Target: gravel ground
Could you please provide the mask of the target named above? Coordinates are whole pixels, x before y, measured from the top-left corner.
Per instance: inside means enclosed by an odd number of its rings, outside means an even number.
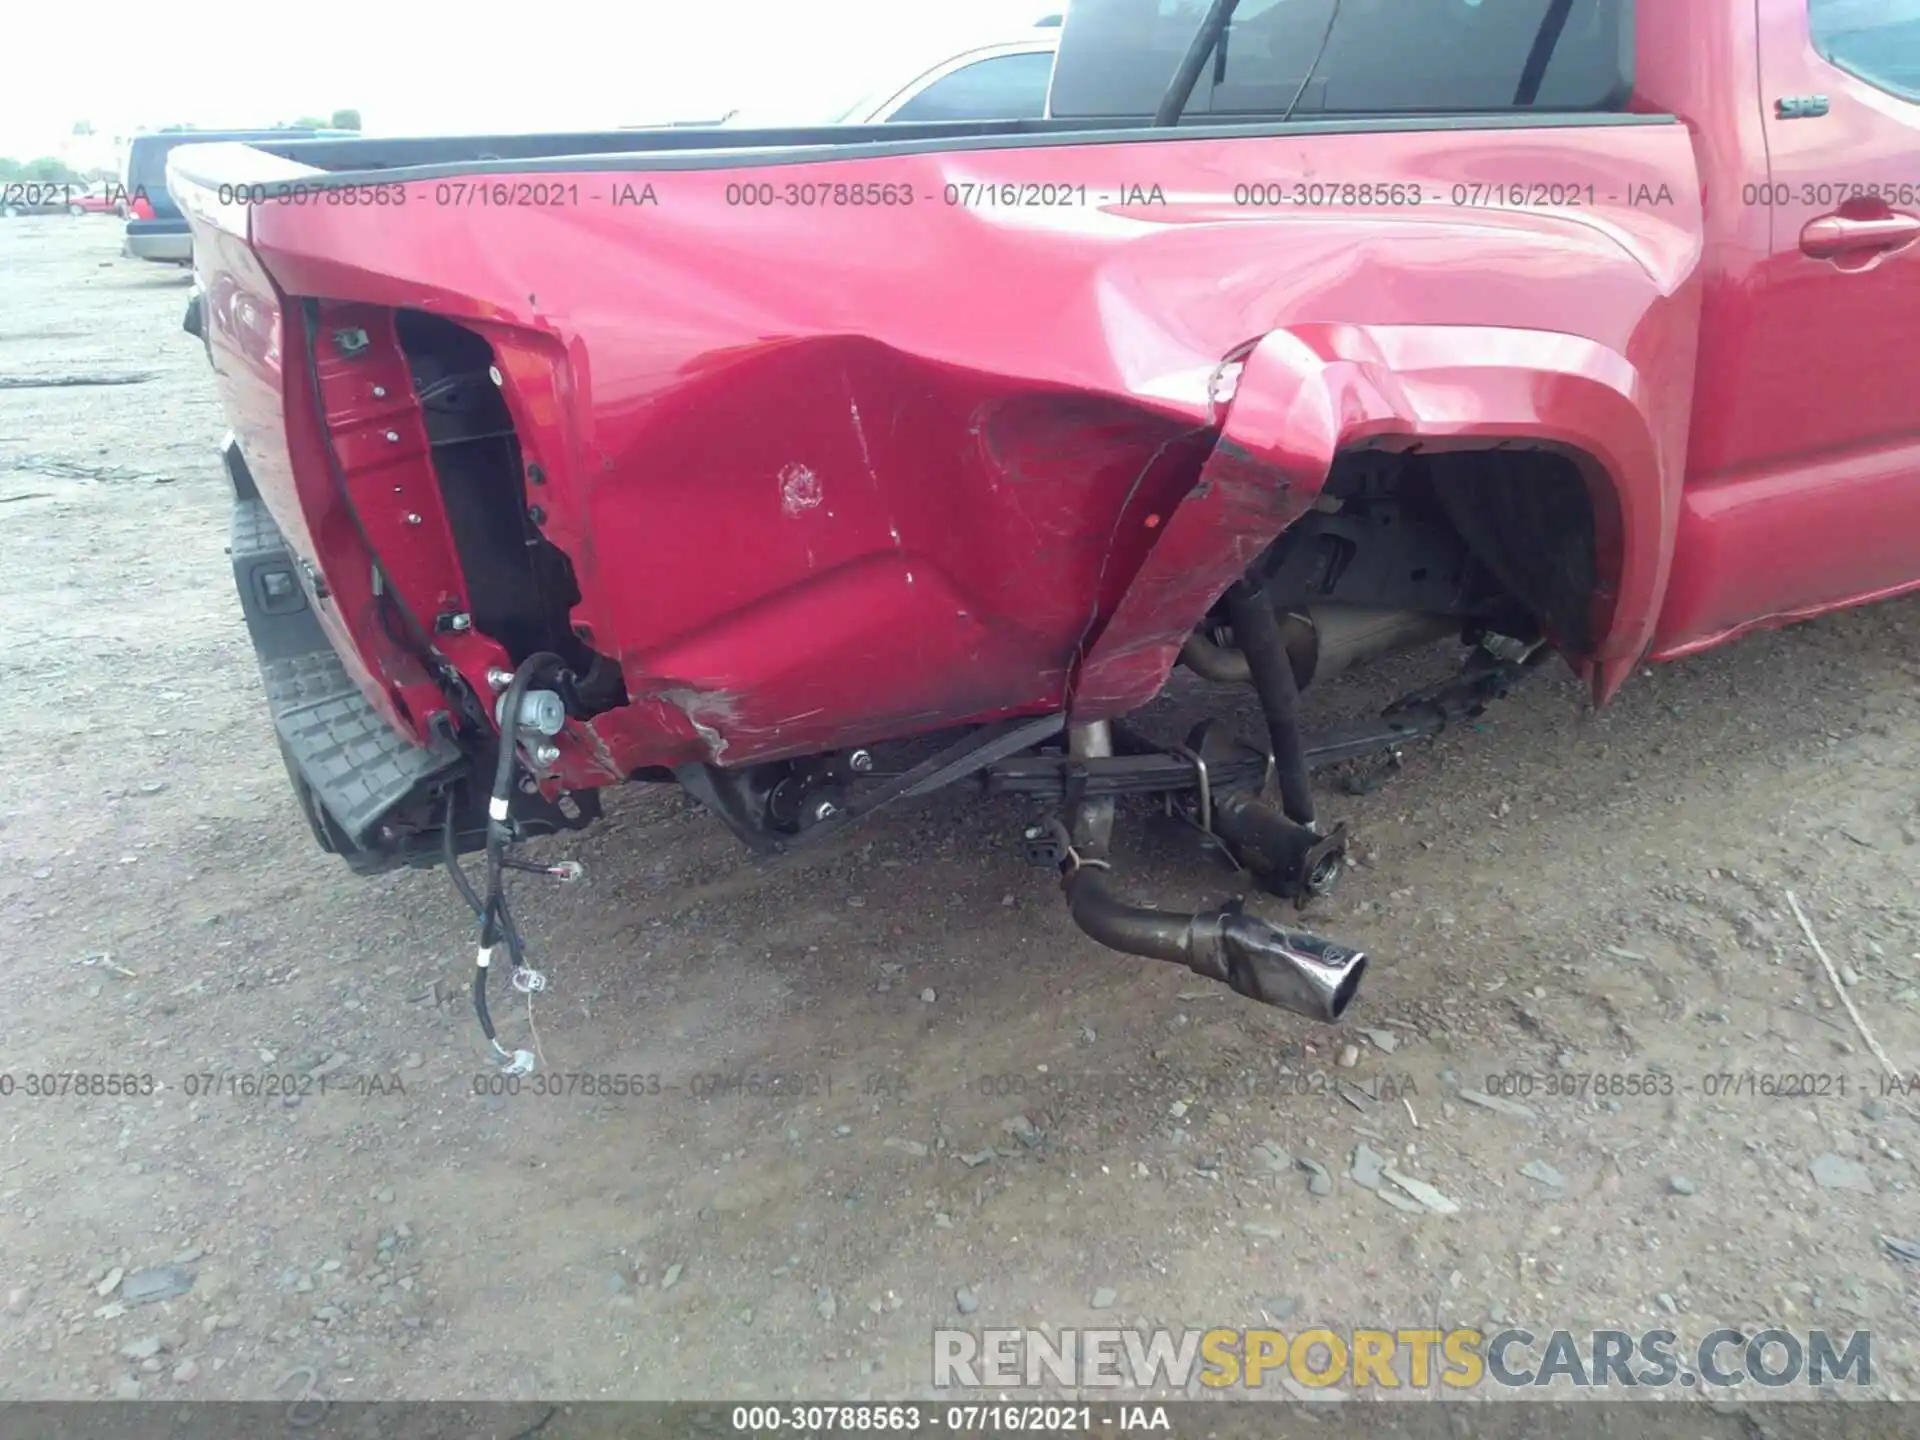
[[[0,599],[11,679],[0,700],[0,905],[9,945],[0,1105],[0,1397],[267,1398],[299,1366],[334,1398],[900,1397],[927,1393],[934,1325],[1527,1325],[1533,1329],[1870,1328],[1875,1396],[1920,1395],[1920,1263],[1885,1240],[1920,1241],[1916,1098],[1889,1093],[1787,906],[1795,892],[1880,1043],[1906,1069],[1920,1050],[1920,601],[1897,602],[1758,637],[1640,678],[1598,717],[1556,676],[1424,748],[1373,794],[1325,793],[1362,839],[1358,863],[1312,923],[1377,955],[1370,987],[1344,1029],[1320,1029],[1079,937],[1047,877],[1019,860],[1016,811],[948,795],[799,870],[757,876],[716,824],[667,791],[615,793],[597,831],[532,848],[586,862],[584,885],[519,888],[521,921],[554,982],[534,1013],[549,1072],[638,1076],[637,1094],[494,1095],[465,994],[471,926],[438,873],[358,879],[315,849],[287,791],[224,557],[228,498],[214,456],[224,426],[200,344],[180,332],[184,277],[119,257],[113,221],[54,217],[0,223]],[[1219,899],[1232,879],[1162,821],[1127,815],[1132,878],[1170,903]],[[1421,656],[1343,679],[1309,698],[1323,714],[1364,711],[1434,668]],[[29,1095],[27,1077],[50,1072],[154,1076],[153,1094]],[[1561,1094],[1585,1074],[1642,1076],[1639,1092]],[[1176,723],[1210,698],[1178,683],[1149,720]],[[1384,1166],[1458,1203],[1440,1215],[1376,1172]],[[1756,1093],[1771,1075],[1825,1076],[1814,1096]],[[289,1101],[247,1077],[322,1076]],[[501,1003],[502,1030],[525,1045],[527,1011]],[[1489,1107],[1486,1078],[1505,1074],[1514,1096]]]

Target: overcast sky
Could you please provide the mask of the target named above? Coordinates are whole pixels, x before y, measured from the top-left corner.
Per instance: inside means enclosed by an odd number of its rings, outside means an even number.
[[[1042,0],[563,0],[453,9],[412,0],[330,0],[317,6],[260,0],[197,0],[185,6],[144,5],[86,12],[85,29],[68,6],[27,0],[7,19],[9,64],[0,79],[0,154],[23,159],[59,152],[75,121],[86,119],[103,135],[174,123],[246,128],[355,106],[371,134],[595,128],[714,117],[733,107],[850,103],[902,60],[1020,33],[1041,15],[1066,9]]]

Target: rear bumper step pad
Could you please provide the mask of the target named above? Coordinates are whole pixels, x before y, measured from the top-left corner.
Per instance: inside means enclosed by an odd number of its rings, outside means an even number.
[[[382,816],[424,784],[459,768],[463,759],[453,743],[440,737],[423,749],[395,730],[376,711],[347,673],[311,610],[292,555],[262,501],[237,498],[231,517],[231,556],[246,623],[258,658],[274,723],[289,756],[321,804],[356,845],[365,845]]]

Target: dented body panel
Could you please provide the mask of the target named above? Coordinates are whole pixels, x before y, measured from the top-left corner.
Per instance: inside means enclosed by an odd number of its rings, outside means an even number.
[[[571,560],[581,593],[571,620],[620,666],[630,703],[568,729],[561,777],[598,784],[646,766],[767,760],[1020,713],[1123,714],[1159,690],[1183,638],[1236,574],[1314,500],[1338,451],[1517,443],[1577,453],[1610,520],[1604,624],[1588,666],[1608,691],[1648,644],[1665,574],[1683,475],[1699,306],[1700,188],[1684,127],[1650,123],[1419,128],[1265,138],[1163,138],[804,159],[743,152],[707,169],[566,168],[577,203],[475,210],[444,202],[446,181],[397,178],[389,205],[243,206],[244,233],[202,247],[214,283],[286,324],[292,296],[349,301],[315,345],[339,455],[390,462],[358,507],[370,530],[433,511],[432,497],[388,481],[421,470],[410,394],[372,395],[370,360],[340,354],[334,334],[357,312],[421,310],[471,328],[490,343],[548,539]],[[1366,175],[1446,197],[1520,151],[1595,202],[1551,211],[1439,204],[1327,211],[1238,205],[1235,186],[1279,174]],[[390,581],[419,618],[462,603],[444,544],[424,522],[377,546]],[[238,413],[298,412],[301,388],[248,362],[231,305],[214,307],[211,339],[227,404]],[[741,194],[838,184],[913,196],[906,204],[742,208]],[[946,203],[988,184],[1043,188],[1071,178],[1088,203],[1029,207]],[[291,420],[241,431],[263,474],[300,470]],[[496,655],[483,636],[439,637],[440,647],[476,687]],[[203,234],[223,224],[209,187],[175,179]],[[206,163],[242,186],[257,152],[234,146]],[[262,483],[273,510],[302,503],[296,486]]]
[[[1877,182],[1920,174],[1920,112],[1817,53],[1805,0],[1637,7],[1632,114],[1496,115],[1107,129],[1054,121],[816,132],[646,134],[180,147],[168,181],[194,228],[210,355],[258,492],[305,567],[326,633],[381,714],[409,737],[488,728],[489,673],[558,646],[618,701],[576,708],[541,776],[546,789],[587,787],[689,765],[737,767],[1032,713],[1096,722],[1145,704],[1231,582],[1323,505],[1342,466],[1381,453],[1453,474],[1480,513],[1448,512],[1465,544],[1533,548],[1535,588],[1557,569],[1567,593],[1519,597],[1603,702],[1639,663],[1920,585],[1920,377],[1905,339],[1920,322],[1920,206]],[[547,609],[517,628],[492,620],[505,585],[539,593]],[[489,391],[450,432],[446,388],[476,374]],[[1585,493],[1578,515],[1526,488],[1547,471]],[[476,565],[476,534],[505,524],[506,550]],[[542,557],[528,578],[492,562],[519,546]],[[1562,564],[1555,529],[1579,528],[1578,564]],[[454,462],[466,446],[495,446],[493,469]],[[442,373],[435,344],[466,356],[467,378]],[[1820,113],[1773,102],[1817,94]]]
[[[483,1037],[509,1075],[539,1063],[498,1039],[486,992],[497,963],[528,996],[543,988],[507,903],[511,871],[578,879],[580,866],[513,858],[518,841],[592,825],[604,785],[670,781],[758,855],[826,843],[891,807],[957,785],[1033,807],[1022,854],[1057,871],[1073,923],[1102,946],[1180,966],[1312,1020],[1338,1021],[1357,995],[1367,952],[1224,905],[1191,911],[1132,903],[1112,876],[1119,801],[1157,799],[1268,895],[1306,906],[1350,865],[1348,827],[1316,806],[1313,771],[1400,750],[1477,715],[1557,653],[1605,704],[1640,664],[1920,585],[1920,148],[1920,111],[1868,62],[1894,16],[1786,0],[1555,0],[1419,9],[1333,7],[1317,40],[1301,6],[1208,7],[1204,22],[1149,0],[1085,0],[1065,31],[1046,120],[178,146],[167,182],[194,231],[198,288],[184,326],[205,343],[229,415],[234,577],[288,776],[317,842],[358,872],[444,863],[480,924],[471,995]],[[1313,714],[1319,685],[1359,663],[1451,641],[1456,670],[1357,719]],[[1143,715],[1179,662],[1209,682],[1251,686],[1264,734],[1214,715],[1173,744]],[[473,887],[458,857],[479,850],[485,879]]]

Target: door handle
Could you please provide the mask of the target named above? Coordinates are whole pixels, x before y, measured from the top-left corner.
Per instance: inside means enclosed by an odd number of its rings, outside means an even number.
[[[1839,214],[1823,216],[1808,223],[1802,231],[1800,244],[1802,251],[1813,258],[1832,259],[1899,250],[1920,239],[1920,217],[1897,213],[1873,218],[1854,218]]]

